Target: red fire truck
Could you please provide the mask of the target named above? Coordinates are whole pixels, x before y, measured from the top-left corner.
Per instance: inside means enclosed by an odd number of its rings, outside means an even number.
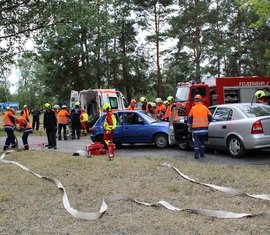
[[[184,82],[186,83],[179,82],[176,89],[175,96],[175,100],[176,106],[182,110],[185,110],[185,113],[188,114],[191,108],[194,103],[194,96],[198,94],[202,95],[202,101],[207,107],[213,105],[217,104],[232,103],[240,103],[256,101],[254,95],[257,90],[262,90],[266,91],[266,94],[270,95],[270,77],[255,76],[253,77],[223,77],[211,79],[207,79],[204,83],[200,83]]]

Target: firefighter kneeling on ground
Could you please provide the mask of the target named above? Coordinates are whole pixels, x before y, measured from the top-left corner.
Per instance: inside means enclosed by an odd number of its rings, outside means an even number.
[[[104,130],[104,135],[103,139],[105,143],[108,148],[109,155],[109,159],[112,159],[114,156],[114,149],[113,138],[113,134],[117,124],[117,121],[115,116],[111,110],[111,108],[109,104],[108,103],[104,103],[102,107],[103,112],[106,112],[106,114],[103,126]]]

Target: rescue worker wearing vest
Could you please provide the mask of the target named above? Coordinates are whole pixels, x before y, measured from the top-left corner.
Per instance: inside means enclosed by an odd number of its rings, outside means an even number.
[[[109,152],[109,158],[112,158],[114,155],[114,149],[113,138],[113,134],[117,124],[117,121],[115,116],[111,110],[111,106],[107,103],[104,103],[102,107],[103,112],[107,113],[106,114],[103,126],[104,132],[103,140],[108,148]]]
[[[168,96],[167,99],[167,100],[169,104],[169,106],[168,106],[166,111],[165,118],[166,121],[170,121],[170,118],[173,118],[173,122],[177,122],[178,120],[178,113],[177,109],[174,113],[174,117],[171,117],[173,112],[176,107],[175,103],[174,102],[174,98],[172,96]]]
[[[153,113],[153,108],[150,103],[147,102],[147,98],[146,97],[142,97],[141,96],[140,101],[142,105],[141,106],[142,110],[144,110],[148,113],[154,114]]]
[[[16,121],[20,130],[21,131],[23,132],[22,139],[23,144],[24,146],[24,150],[29,150],[28,138],[29,134],[33,133],[32,125],[28,121],[23,118],[25,117],[22,117],[16,120]]]
[[[164,120],[166,111],[166,107],[163,103],[162,99],[160,98],[156,98],[155,101],[157,104],[157,109],[158,109],[156,117],[157,116],[160,120]]]
[[[257,97],[259,103],[263,104],[268,105],[269,103],[267,99],[265,91],[261,90],[259,90],[255,92],[255,96]]]
[[[194,96],[195,104],[190,111],[190,112],[188,116],[188,120],[189,130],[192,128],[194,139],[194,158],[198,160],[199,156],[203,158],[204,157],[205,147],[205,142],[207,138],[208,132],[208,126],[210,121],[211,123],[212,119],[212,115],[208,108],[201,102],[202,98],[203,97],[199,94],[198,94]]]
[[[133,98],[130,102],[130,104],[127,108],[127,110],[135,110],[136,108],[137,101],[134,99]]]
[[[70,113],[71,124],[72,132],[72,139],[75,139],[75,134],[77,137],[77,139],[80,139],[81,126],[81,122],[80,119],[81,113],[80,102],[76,102],[75,104],[75,108],[72,109]]]
[[[67,140],[67,127],[69,120],[69,112],[67,111],[67,107],[66,105],[62,105],[61,110],[57,113],[58,129],[58,140],[61,141],[62,139],[62,128],[63,130],[63,136],[64,140]]]
[[[16,120],[15,116],[16,112],[15,110],[7,106],[6,111],[3,117],[3,126],[5,133],[6,131],[7,136],[3,149],[4,151],[8,149],[10,146],[11,144],[11,148],[15,148],[17,147],[15,139],[14,130],[16,127]]]
[[[81,109],[81,114],[80,119],[81,123],[82,131],[85,136],[87,135],[87,129],[88,121],[89,117],[87,113],[84,109]]]
[[[57,149],[56,142],[56,135],[57,123],[57,119],[55,113],[51,107],[52,106],[48,103],[45,103],[44,107],[45,109],[43,124],[44,128],[45,129],[48,141],[48,148],[50,149],[52,148]]]
[[[22,110],[21,111],[21,116],[26,120],[29,122],[29,118],[30,112],[27,105],[24,105]]]
[[[155,117],[157,116],[158,112],[158,108],[156,103],[154,102],[152,106],[153,114]]]

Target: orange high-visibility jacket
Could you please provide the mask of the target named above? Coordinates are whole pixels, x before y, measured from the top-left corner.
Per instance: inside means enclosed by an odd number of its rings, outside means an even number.
[[[29,117],[30,113],[28,109],[24,109],[21,111],[21,115],[25,120],[29,120]]]
[[[20,128],[22,128],[24,132],[32,131],[32,125],[26,120],[22,117],[22,118],[17,119],[16,121]]]
[[[57,120],[59,124],[68,124],[69,118],[69,112],[65,109],[61,109],[57,114]]]
[[[14,128],[16,125],[16,120],[15,116],[12,112],[11,110],[7,110],[4,115],[3,118],[3,127],[6,128],[4,127],[9,127]]]
[[[212,115],[208,108],[200,102],[196,102],[194,106],[192,108],[190,112],[188,117],[189,119],[189,123],[192,122],[192,128],[207,128],[209,123],[209,116],[213,116]]]

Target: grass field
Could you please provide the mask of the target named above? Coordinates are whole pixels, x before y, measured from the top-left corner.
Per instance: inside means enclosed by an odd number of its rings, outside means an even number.
[[[117,193],[127,194],[141,201],[148,202],[156,202],[162,199],[180,208],[198,208],[221,210],[226,210],[239,213],[255,213],[270,210],[270,202],[239,196],[234,196],[212,190],[208,188],[190,182],[182,178],[172,169],[160,166],[163,162],[171,162],[185,174],[201,182],[231,187],[246,192],[255,194],[264,193],[270,194],[270,169],[269,165],[251,166],[238,166],[208,164],[197,162],[190,162],[172,159],[148,158],[133,158],[129,157],[117,158],[110,162],[101,157],[87,158],[58,153],[33,151],[25,152],[20,151],[9,154],[6,159],[18,161],[35,172],[45,176],[55,177],[63,183],[69,196],[71,206],[81,211],[90,212],[97,212],[104,197]],[[161,207],[156,208],[142,206],[129,201],[119,201],[110,203],[107,211],[98,221],[85,221],[74,218],[64,208],[62,202],[62,193],[53,183],[39,178],[13,165],[0,163],[0,188],[1,222],[0,234],[269,234],[270,225],[268,216],[239,219],[220,219],[183,212],[170,211]]]

